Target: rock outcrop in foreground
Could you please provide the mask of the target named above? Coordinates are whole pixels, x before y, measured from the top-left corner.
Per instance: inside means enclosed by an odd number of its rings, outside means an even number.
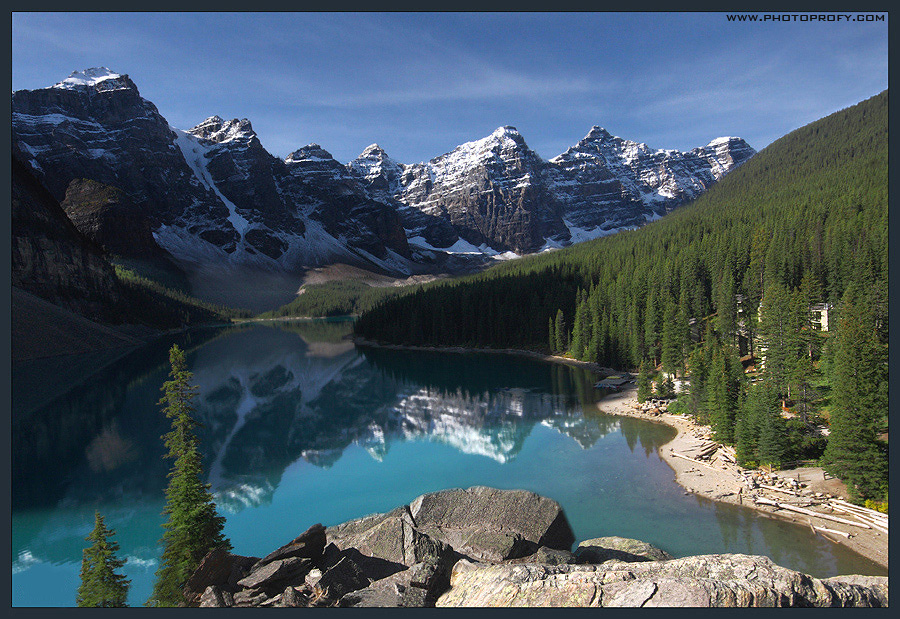
[[[674,606],[715,607],[790,606],[813,607],[886,607],[888,603],[888,577],[848,576],[819,579],[775,565],[767,557],[730,554],[676,558],[641,541],[614,537],[585,540],[572,554],[573,534],[559,503],[530,492],[476,487],[426,494],[388,513],[369,516],[327,528],[318,523],[290,542],[262,558],[237,556],[220,550],[209,553],[185,586],[186,605],[212,607],[311,607],[599,606],[608,607]]]

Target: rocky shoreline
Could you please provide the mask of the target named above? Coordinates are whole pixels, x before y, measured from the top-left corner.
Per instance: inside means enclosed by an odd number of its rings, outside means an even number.
[[[770,476],[763,484],[772,488],[763,488],[757,483],[751,492],[745,480],[751,473],[724,458],[711,462],[702,458],[695,459],[712,441],[710,428],[696,423],[687,416],[670,414],[664,408],[645,410],[636,400],[636,388],[632,385],[606,397],[597,403],[598,410],[607,414],[634,417],[671,426],[678,432],[675,439],[659,448],[659,455],[675,472],[676,482],[689,492],[711,499],[751,508],[767,516],[814,527],[832,529],[831,533],[813,529],[816,533],[835,543],[841,544],[883,566],[888,568],[888,534],[873,528],[864,528],[834,522],[829,516],[845,517],[846,515],[830,509],[821,510],[825,518],[794,512],[756,501],[760,500],[794,504],[804,497],[811,498],[816,496],[843,498],[847,496],[846,487],[837,479],[826,476],[820,467],[805,467],[776,472],[786,484],[780,490]]]
[[[734,554],[706,555],[676,559],[644,542],[614,537],[585,540],[571,553],[574,535],[562,509],[554,500],[526,491],[475,487],[428,493],[387,513],[372,515],[327,528],[317,523],[288,543],[262,558],[234,555],[218,549],[207,554],[184,588],[185,606],[216,607],[466,607],[559,606],[632,607],[744,607],[767,606],[842,607],[888,607],[888,578],[856,575],[819,579],[775,565],[768,557]]]

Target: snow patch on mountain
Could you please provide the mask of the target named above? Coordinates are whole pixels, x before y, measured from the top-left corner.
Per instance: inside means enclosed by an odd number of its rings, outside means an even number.
[[[121,74],[116,73],[105,67],[97,67],[83,70],[84,71],[73,71],[67,78],[53,86],[53,88],[65,89],[69,89],[82,86],[93,86],[101,82],[111,79],[115,79],[123,77]]]
[[[172,128],[175,135],[175,142],[181,151],[186,161],[198,180],[208,189],[214,192],[217,196],[229,210],[228,220],[239,234],[242,242],[245,234],[250,224],[248,220],[239,214],[235,205],[222,194],[216,186],[206,166],[207,161],[206,155],[211,148],[201,143],[195,136],[186,132]]]

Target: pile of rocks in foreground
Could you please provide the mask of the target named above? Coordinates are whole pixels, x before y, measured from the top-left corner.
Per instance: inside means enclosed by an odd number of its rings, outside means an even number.
[[[530,492],[476,487],[426,494],[399,508],[327,528],[317,523],[289,543],[262,558],[237,556],[221,550],[209,552],[183,589],[187,605],[213,607],[317,607],[552,606],[888,606],[888,577],[843,576],[821,580],[775,565],[766,557],[731,554],[676,558],[641,541],[612,537],[587,540],[571,553],[574,536],[559,503]]]

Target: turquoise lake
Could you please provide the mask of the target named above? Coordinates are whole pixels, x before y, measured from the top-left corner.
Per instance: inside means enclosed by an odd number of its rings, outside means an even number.
[[[763,517],[750,510],[685,494],[656,450],[675,435],[668,426],[598,413],[595,378],[584,370],[507,355],[437,353],[361,348],[347,340],[349,321],[295,321],[193,331],[164,338],[118,357],[108,354],[36,361],[13,368],[12,478],[12,606],[74,606],[82,552],[97,509],[115,531],[130,582],[129,605],[139,606],[149,597],[161,549],[163,495],[168,467],[161,438],[169,426],[157,403],[168,372],[167,350],[175,342],[185,349],[199,394],[195,400],[206,467],[219,510],[227,519],[225,530],[237,554],[263,556],[317,522],[329,525],[401,505],[428,491],[477,485],[527,489],[555,499],[563,506],[577,540],[613,535],[642,539],[677,556],[713,553],[763,554],[781,565],[820,577],[851,573],[885,575],[887,570],[855,553],[813,535],[808,528]]]

